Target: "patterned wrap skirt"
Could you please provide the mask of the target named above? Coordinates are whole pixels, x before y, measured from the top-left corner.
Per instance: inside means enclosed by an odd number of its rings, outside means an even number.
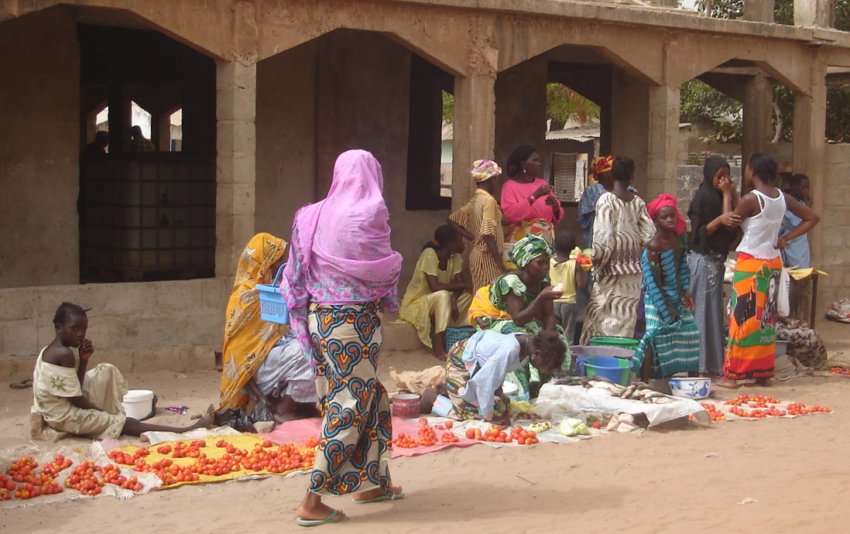
[[[317,366],[317,386],[321,398],[323,416],[321,437],[311,477],[310,491],[321,494],[342,495],[379,487],[389,492],[391,485],[388,462],[391,454],[392,424],[388,395],[377,375],[378,361],[382,339],[378,304],[371,302],[363,305],[345,305],[319,306],[309,317],[309,326]]]

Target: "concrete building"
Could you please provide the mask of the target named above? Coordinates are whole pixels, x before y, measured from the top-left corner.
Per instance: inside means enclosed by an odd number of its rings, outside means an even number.
[[[494,158],[503,162],[517,143],[545,144],[545,83],[561,82],[602,106],[600,150],[635,158],[637,186],[648,196],[676,189],[680,84],[696,77],[740,98],[744,106],[744,156],[769,148],[770,82],[782,83],[795,93],[793,166],[811,175],[815,208],[824,218],[812,237],[815,261],[832,275],[821,285],[821,303],[850,290],[849,210],[845,208],[850,192],[842,177],[850,170],[850,147],[825,144],[826,84],[850,68],[850,35],[830,28],[830,0],[796,0],[796,26],[773,25],[771,0],[746,0],[745,20],[718,20],[670,6],[675,0],[638,3],[556,0],[205,0],[158,1],[116,0],[7,0],[0,3],[0,118],[0,228],[0,362],[14,373],[28,373],[36,351],[54,336],[50,316],[63,299],[91,307],[91,335],[105,356],[134,365],[208,366],[221,337],[223,311],[239,251],[255,231],[268,231],[288,238],[293,211],[327,192],[335,155],[351,146],[371,150],[383,165],[395,247],[405,255],[405,275],[410,273],[420,247],[449,213],[468,199],[474,185],[464,178],[473,159]],[[152,114],[152,143],[167,148],[170,115],[182,109],[182,152],[131,152],[129,102],[137,102]],[[440,196],[441,91],[454,94],[452,199]],[[109,107],[110,155],[103,159],[81,158],[99,110]]]

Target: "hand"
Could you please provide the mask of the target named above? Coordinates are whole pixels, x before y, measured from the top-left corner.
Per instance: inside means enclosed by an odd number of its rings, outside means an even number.
[[[537,199],[541,197],[550,193],[552,189],[550,185],[546,184],[539,187],[532,195],[533,196]]]
[[[560,207],[560,203],[558,199],[554,196],[553,195],[549,195],[546,199],[546,204],[554,208],[558,208]]]
[[[688,291],[684,291],[682,294],[683,304],[684,308],[688,311],[693,312],[694,310],[694,303],[692,297]]]
[[[719,186],[720,191],[725,194],[734,194],[736,186],[734,182],[729,178],[724,176],[720,179]]]
[[[93,343],[88,339],[83,339],[80,345],[79,350],[79,354],[81,361],[86,362],[90,359],[94,351]]]
[[[728,212],[719,216],[720,222],[723,226],[730,228],[737,228],[741,223],[741,217],[733,212]]]
[[[783,237],[779,237],[777,240],[775,247],[780,250],[784,250],[787,244],[787,240]]]
[[[544,299],[554,300],[560,298],[564,291],[558,291],[554,290],[552,286],[548,286],[541,290],[537,298]]]

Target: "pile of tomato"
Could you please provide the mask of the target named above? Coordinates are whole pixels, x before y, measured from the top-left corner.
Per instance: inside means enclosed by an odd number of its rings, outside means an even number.
[[[25,500],[40,496],[59,493],[63,491],[60,485],[56,483],[55,479],[59,472],[71,465],[71,461],[57,454],[51,462],[42,467],[41,472],[37,470],[38,464],[32,457],[26,456],[19,458],[13,462],[4,474],[0,475],[0,500],[5,501],[14,498]]]
[[[505,427],[498,425],[490,425],[483,433],[480,428],[471,428],[466,430],[466,438],[489,442],[504,443],[510,443],[515,442],[520,445],[531,445],[539,442],[535,431],[527,430],[519,426],[513,427],[509,433],[505,431]]]
[[[818,405],[809,407],[802,403],[789,403],[784,409],[777,406],[782,402],[778,399],[762,395],[750,395],[744,394],[727,401],[723,404],[730,406],[729,412],[740,417],[753,418],[759,419],[769,417],[780,417],[788,415],[795,416],[816,413],[831,413],[831,409]]]
[[[831,367],[830,370],[831,373],[839,375],[850,376],[850,369],[846,369],[839,367]]]
[[[721,422],[726,420],[725,414],[720,410],[712,403],[700,403],[703,408],[705,409],[708,414],[711,421],[714,422]]]
[[[456,443],[461,440],[450,431],[453,427],[453,421],[448,421],[443,424],[439,424],[434,426],[430,426],[426,418],[419,418],[419,426],[416,437],[403,433],[399,433],[392,441],[393,445],[400,448],[411,448],[432,446],[438,443],[447,444]],[[437,431],[441,432],[439,435]]]
[[[244,471],[280,473],[301,469],[308,469],[313,466],[318,439],[312,438],[301,447],[291,442],[277,446],[267,439],[257,443],[252,450],[240,449],[223,439],[217,441],[214,447],[224,449],[226,453],[217,458],[210,457],[202,450],[208,447],[206,440],[177,441],[172,445],[162,444],[155,449],[158,454],[171,456],[149,464],[145,458],[150,454],[149,448],[141,447],[131,455],[117,450],[110,452],[109,457],[118,463],[132,466],[134,470],[154,473],[162,480],[165,487],[184,482],[194,482],[200,480],[200,476],[221,476],[234,472]],[[194,462],[181,465],[174,462],[175,459],[194,458]]]

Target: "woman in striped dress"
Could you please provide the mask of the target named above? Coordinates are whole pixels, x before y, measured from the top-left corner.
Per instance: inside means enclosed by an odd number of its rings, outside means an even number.
[[[582,345],[588,345],[591,338],[601,336],[632,337],[634,332],[642,280],[641,261],[642,250],[654,234],[655,228],[648,214],[645,202],[628,189],[634,172],[634,162],[630,158],[616,157],[611,172],[614,181],[612,191],[602,195],[597,202],[593,234],[593,285],[585,316],[582,338]]]
[[[632,359],[635,369],[640,371],[641,379],[645,381],[651,377],[665,377],[682,372],[697,372],[699,368],[700,336],[693,315],[693,301],[689,292],[689,270],[687,260],[687,248],[684,219],[678,210],[676,197],[663,193],[648,205],[648,211],[657,228],[656,234],[648,244],[642,255],[642,267],[645,290],[646,331]]]

